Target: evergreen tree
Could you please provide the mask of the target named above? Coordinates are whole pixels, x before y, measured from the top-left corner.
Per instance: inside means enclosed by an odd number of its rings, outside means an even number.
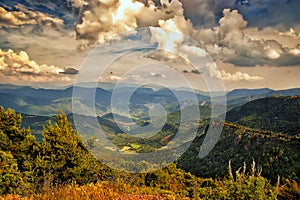
[[[34,175],[33,171],[34,167],[34,161],[36,157],[38,145],[35,138],[31,133],[30,129],[21,128],[22,116],[11,109],[7,109],[6,112],[3,107],[0,107],[0,150],[6,153],[1,155],[4,156],[2,162],[5,162],[6,158],[11,162],[14,162],[11,160],[15,160],[16,166],[13,165],[12,168],[16,167],[15,171],[16,170],[23,174],[19,177],[21,177],[28,187],[32,186],[34,182]]]
[[[16,161],[13,157],[13,155],[8,152],[3,152],[5,151],[0,150],[0,195],[5,194],[14,193],[12,192],[18,193],[24,185],[21,172],[19,171],[18,166]]]
[[[48,126],[44,127],[40,153],[37,160],[38,169],[39,177],[43,177],[40,181],[44,184],[51,183],[65,183],[69,182],[74,181],[81,184],[90,182],[96,180],[96,174],[99,169],[99,164],[92,156],[87,150],[76,130],[73,129],[71,124],[68,120],[66,115],[60,111],[56,116],[56,121],[54,124],[49,121]]]

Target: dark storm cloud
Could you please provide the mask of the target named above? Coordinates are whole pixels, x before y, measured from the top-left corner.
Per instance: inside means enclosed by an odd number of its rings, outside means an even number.
[[[280,25],[286,27],[291,27],[296,25],[300,25],[300,15],[299,11],[300,7],[300,1],[296,0],[251,0],[251,6],[247,7],[243,7],[238,8],[243,15],[248,21],[250,26],[266,27],[267,26],[275,26]]]
[[[75,75],[78,74],[79,71],[77,69],[73,68],[69,68],[65,69],[62,73],[61,71],[60,74]]]
[[[270,66],[286,67],[291,66],[298,66],[300,65],[300,61],[299,56],[285,54],[280,57],[280,58],[272,60],[264,58],[256,57],[256,58],[244,56],[238,57],[236,57],[232,59],[228,59],[227,62],[233,64],[237,66],[244,67],[253,67],[258,65],[263,66],[265,65]]]
[[[218,23],[219,19],[223,16],[222,13],[225,8],[236,9],[241,13],[248,22],[248,25],[258,27],[260,28],[268,26],[278,26],[289,27],[297,25],[300,25],[300,16],[299,12],[300,8],[300,0],[249,0],[249,3],[241,3],[241,1],[233,0],[219,1],[221,0],[181,0],[182,3],[185,10],[185,16],[190,19],[194,25],[206,27],[211,26],[211,27]]]

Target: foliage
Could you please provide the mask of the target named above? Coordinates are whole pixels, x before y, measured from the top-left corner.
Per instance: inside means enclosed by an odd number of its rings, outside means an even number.
[[[200,192],[200,197],[203,199],[276,199],[279,193],[281,188],[280,189],[279,183],[275,186],[271,185],[268,180],[261,176],[260,171],[256,171],[254,160],[251,167],[251,172],[246,174],[246,164],[244,164],[243,171],[241,171],[241,168],[236,171],[235,175],[233,175],[230,162],[229,163],[229,175],[223,179],[218,181],[214,181],[211,179],[206,179],[206,181],[203,181],[201,186],[199,190]]]
[[[276,133],[282,132],[290,135],[294,135],[299,134],[300,126],[299,116],[300,114],[300,96],[290,96],[288,97],[269,97],[255,100],[247,103],[239,107],[234,108],[226,114],[226,120],[230,122],[255,129],[275,132]]]
[[[3,195],[0,199],[142,199],[238,199],[299,199],[300,191],[298,182],[299,172],[299,138],[280,134],[276,134],[254,130],[226,122],[222,136],[215,148],[208,156],[201,160],[198,159],[199,144],[202,144],[204,134],[199,134],[189,149],[177,164],[173,163],[166,167],[152,172],[135,174],[116,171],[101,164],[92,157],[78,133],[73,128],[66,115],[59,110],[55,122],[49,121],[43,131],[43,139],[41,143],[37,143],[34,137],[29,129],[20,129],[21,116],[9,109],[6,111],[0,108],[0,190]],[[139,150],[141,146],[135,141],[131,141],[131,148]],[[246,164],[252,161],[253,156],[258,164],[252,162],[251,169],[246,169]],[[176,128],[176,124],[164,128],[166,134],[169,128]],[[199,130],[207,128],[203,121]],[[278,179],[278,174],[290,179]],[[150,163],[140,162],[141,167]],[[245,163],[242,168],[236,163]],[[258,171],[254,164],[258,165]],[[229,167],[226,166],[230,160]]]
[[[3,152],[5,151],[0,150],[0,195],[15,192],[20,192],[20,185],[24,184],[21,173],[18,169],[17,163],[15,159],[14,160],[13,155],[8,152]]]
[[[288,179],[285,179],[284,181],[285,183],[283,187],[282,187],[280,192],[279,197],[283,199],[300,199],[300,188],[299,183],[298,183],[294,180],[292,181]]]
[[[229,175],[222,179],[202,178],[197,178],[190,174],[176,168],[177,167],[173,164],[165,168],[149,174],[125,174],[114,180],[100,182],[93,184],[88,184],[81,186],[73,183],[52,188],[51,190],[36,194],[23,198],[24,200],[27,199],[200,199],[276,199],[279,197],[289,197],[289,199],[295,199],[295,194],[289,193],[284,193],[286,185],[280,187],[279,182],[275,185],[271,185],[269,181],[260,175],[259,171],[256,170],[253,164],[251,168],[251,173],[246,173],[245,166],[242,171],[238,170],[234,176],[229,163]],[[141,182],[143,178],[151,177],[155,179],[155,185],[145,185]],[[23,199],[19,196],[15,195],[8,195],[3,197],[6,199]],[[289,196],[282,196],[284,195],[291,195]]]
[[[37,157],[37,173],[40,178],[39,182],[44,185],[58,183],[66,183],[74,181],[80,184],[96,181],[96,176],[95,176],[102,166],[95,160],[87,150],[78,133],[73,129],[71,124],[68,120],[66,115],[59,111],[56,117],[56,121],[53,125],[50,120],[46,127],[44,127],[43,134],[43,138],[40,149],[40,153]]]
[[[34,160],[37,153],[37,149],[38,145],[35,140],[35,137],[31,134],[30,129],[20,129],[22,119],[21,115],[15,113],[12,109],[4,110],[3,107],[0,107],[0,150],[4,152],[2,154],[3,164],[6,165],[6,161],[12,165],[12,170],[21,174],[17,179],[22,179],[28,189],[34,185],[34,175],[33,171],[34,167]],[[25,185],[21,186],[25,188]]]
[[[25,128],[20,129],[21,125],[22,118],[20,114],[16,114],[12,109],[4,110],[3,107],[0,107],[0,146],[1,150],[5,151],[9,151],[17,160],[18,166],[22,171],[29,168],[28,163],[23,161],[31,161],[34,153],[36,153],[36,144],[35,137],[31,134],[30,129],[23,129]]]
[[[227,173],[227,164],[231,159],[233,164],[232,168],[234,171],[241,167],[245,161],[249,166],[254,158],[258,167],[262,168],[262,175],[276,183],[278,175],[285,178],[293,179],[299,182],[300,170],[298,166],[300,166],[300,141],[298,137],[281,134],[276,134],[269,132],[254,130],[241,126],[226,122],[224,125],[222,133],[213,150],[204,158],[200,159],[198,155],[199,153],[200,145],[202,145],[205,134],[200,134],[193,142],[189,148],[178,161],[178,166],[183,169],[190,172],[195,175],[201,177],[224,177]]]

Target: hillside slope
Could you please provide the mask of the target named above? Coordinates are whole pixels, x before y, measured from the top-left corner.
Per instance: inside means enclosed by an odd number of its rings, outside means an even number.
[[[245,127],[226,122],[221,135],[217,143],[212,151],[207,156],[202,159],[199,158],[198,154],[204,138],[204,133],[200,134],[193,142],[188,151],[185,152],[178,162],[178,166],[200,177],[224,177],[228,172],[228,163],[231,159],[232,166],[234,171],[243,166],[244,161],[249,167],[253,160],[257,163],[257,167],[262,169],[262,174],[273,181],[277,181],[277,176],[286,177],[299,180],[300,174],[300,159],[300,136],[290,136],[283,134],[274,134],[270,132],[265,132],[257,130],[253,130]]]
[[[256,100],[252,101],[240,106],[234,108],[226,114],[226,120],[233,123],[252,128],[262,130],[270,130],[268,131],[287,133],[290,135],[294,135],[299,134],[300,128],[300,96],[291,96],[289,97],[269,97]]]

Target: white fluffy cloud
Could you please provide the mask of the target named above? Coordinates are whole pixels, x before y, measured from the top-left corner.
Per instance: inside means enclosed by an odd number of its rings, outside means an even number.
[[[71,81],[71,78],[63,74],[69,72],[71,68],[65,69],[53,65],[39,64],[29,58],[28,54],[24,50],[17,53],[10,49],[6,51],[0,50],[0,71],[1,77],[7,77],[4,79],[12,79],[16,82],[28,81],[33,82],[53,82],[57,81],[66,82]]]
[[[79,52],[76,50],[77,44],[75,37],[75,32],[71,30],[55,29],[51,27],[44,27],[41,29],[37,29],[31,26],[24,26],[17,28],[4,28],[0,29],[1,40],[0,41],[0,49],[12,49],[18,52],[21,50],[25,50],[32,60],[34,60],[39,63],[43,63],[48,65],[61,66],[80,66],[84,59],[87,55],[88,51],[83,52]]]
[[[263,77],[257,76],[252,76],[246,73],[241,72],[229,73],[224,70],[221,70],[221,76],[223,80],[228,81],[256,81],[263,80]]]
[[[0,54],[1,58],[0,69],[1,69],[3,73],[9,74],[22,73],[26,73],[37,74],[41,73],[60,74],[58,73],[65,71],[60,68],[56,67],[52,65],[51,66],[45,65],[40,65],[38,64],[34,61],[29,59],[29,58],[28,54],[24,51],[20,51],[19,54],[10,49],[6,51],[2,51],[0,48]]]
[[[83,13],[82,22],[76,26],[77,33],[77,37],[81,42],[81,47],[104,42],[113,38],[122,38],[122,34],[129,33],[126,31],[134,31],[137,27],[149,26],[154,39],[158,43],[160,48],[171,50],[178,48],[181,44],[184,38],[180,34],[189,36],[196,40],[213,58],[241,66],[270,65],[296,65],[300,63],[298,50],[299,48],[286,46],[286,42],[291,39],[298,44],[300,39],[299,33],[292,29],[290,32],[279,32],[274,29],[267,28],[262,30],[256,29],[252,27],[248,27],[248,23],[237,10],[223,9],[223,16],[219,21],[219,25],[212,28],[195,28],[191,22],[184,15],[184,11],[182,3],[177,0],[160,0],[160,7],[158,7],[150,0],[146,4],[139,1],[127,0],[105,0],[89,2],[87,8]],[[202,3],[197,3],[197,7],[202,13],[211,6],[207,0]],[[211,12],[207,12],[208,20],[215,19]],[[264,36],[267,31],[270,33],[268,39]],[[87,4],[87,1],[82,1],[81,5]],[[174,34],[175,30],[179,34]],[[194,51],[196,49],[189,49]]]
[[[270,28],[261,30],[247,27],[247,21],[235,10],[224,9],[223,13],[224,17],[219,20],[219,26],[212,29],[203,29],[195,30],[194,36],[214,58],[218,59],[238,65],[248,66],[259,65],[290,65],[291,60],[293,61],[297,55],[297,48],[286,45],[286,41],[292,40],[295,44],[299,44],[300,39],[299,34],[295,32],[289,33],[282,33]],[[268,32],[267,36],[264,36],[266,32]],[[297,62],[293,62],[293,64],[297,64]]]
[[[159,20],[169,19],[177,15],[183,15],[183,11],[182,4],[178,0],[174,0],[170,2],[167,0],[161,0],[162,7],[158,9],[151,0],[148,2],[147,6],[142,2],[130,0],[93,0],[88,2],[88,5],[83,12],[81,23],[76,25],[77,38],[80,42],[80,48],[84,48],[87,46],[104,42],[111,39],[118,39],[139,27],[152,26],[158,26]],[[80,1],[84,4],[87,3],[84,1]]]
[[[203,57],[210,55],[214,60],[233,64],[236,66],[254,66],[258,65],[273,66],[288,66],[300,64],[300,34],[294,29],[280,32],[274,27],[270,27],[259,29],[249,25],[249,22],[236,10],[224,9],[221,17],[216,17],[214,11],[208,10],[213,5],[208,1],[191,1],[191,2],[175,0],[160,0],[154,1],[150,0],[146,1],[122,0],[102,0],[84,1],[82,0],[75,3],[83,8],[82,17],[80,23],[76,25],[77,38],[80,42],[80,48],[85,48],[91,45],[103,43],[112,39],[120,39],[130,31],[134,32],[138,27],[150,27],[150,31],[152,35],[152,42],[158,44],[158,48],[168,50],[180,55],[188,61],[187,55],[192,54],[199,57]],[[201,73],[206,72],[212,77],[221,78],[227,81],[261,81],[264,77],[252,75],[242,72],[229,73],[225,71],[219,71],[215,64],[204,64]],[[206,17],[199,20],[205,22],[209,26],[194,26],[190,20],[186,18],[186,14],[184,7],[188,9],[196,9],[202,17],[206,15]],[[187,37],[194,39],[199,45],[192,45],[184,43]],[[158,60],[163,60],[164,54],[157,55],[151,54]],[[219,18],[218,24],[214,23],[216,18]]]
[[[84,12],[81,23],[76,26],[77,33],[77,37],[81,42],[82,48],[92,44],[101,43],[114,38],[121,37],[127,31],[134,31],[137,27],[150,26],[151,32],[154,39],[158,43],[160,48],[172,51],[182,45],[184,34],[194,39],[215,59],[241,66],[270,65],[296,65],[300,63],[299,58],[299,48],[295,46],[286,46],[287,43],[299,44],[300,36],[293,28],[290,32],[279,32],[271,28],[266,28],[262,30],[247,26],[248,22],[243,17],[237,10],[223,9],[223,16],[219,21],[219,25],[212,28],[195,28],[191,22],[185,18],[182,3],[177,0],[168,1],[166,0],[160,0],[160,7],[157,7],[151,0],[146,4],[138,1],[128,0],[105,0],[100,1],[91,1]],[[201,12],[207,7],[211,6],[206,0],[200,7]],[[188,48],[195,53],[196,48]],[[88,1],[83,1],[84,6]],[[265,37],[267,34],[269,38]]]
[[[52,17],[46,14],[41,12],[33,11],[26,9],[26,8],[19,5],[15,7],[20,11],[9,11],[5,9],[2,7],[0,7],[0,28],[1,26],[8,27],[15,27],[23,25],[29,24],[33,25],[34,24],[44,25],[54,27],[56,28],[61,26],[63,24],[63,20],[60,19],[55,17]]]

